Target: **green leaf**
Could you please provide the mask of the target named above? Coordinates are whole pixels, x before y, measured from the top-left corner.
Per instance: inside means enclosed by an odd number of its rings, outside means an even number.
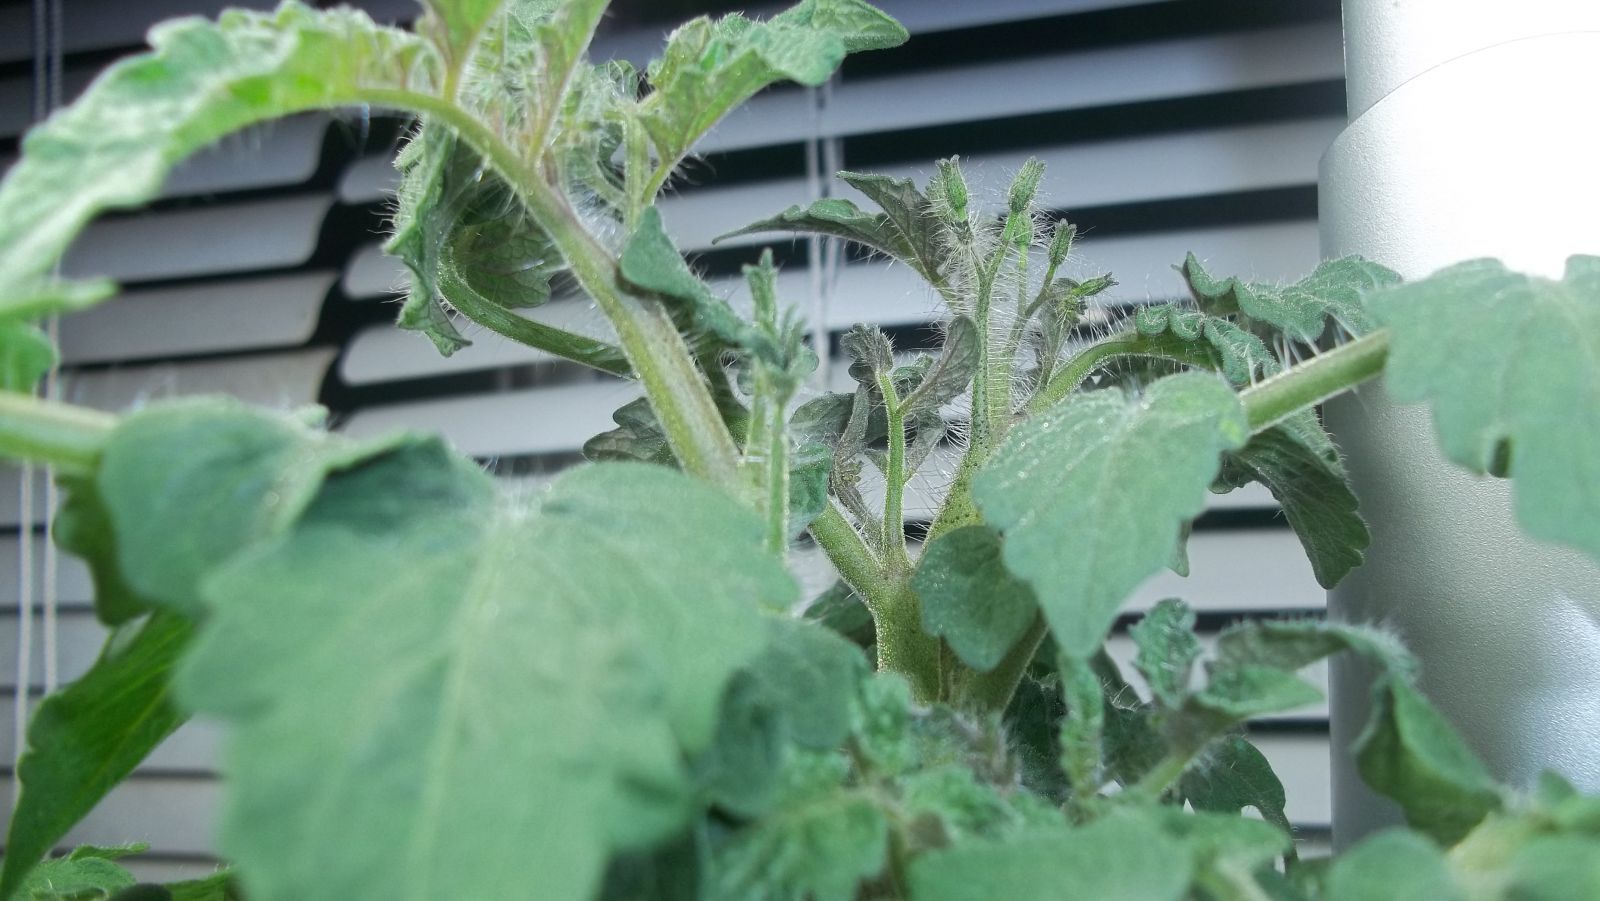
[[[893,47],[906,40],[906,32],[891,19],[859,0],[808,0],[767,22],[754,22],[734,14],[715,21],[702,16],[678,28],[669,37],[663,56],[649,64],[647,75],[652,91],[640,104],[641,119],[661,158],[675,164],[698,139],[727,113],[766,86],[786,80],[816,87],[829,79],[848,51]]]
[[[1600,560],[1600,328],[1600,256],[1572,256],[1561,282],[1512,273],[1494,260],[1478,260],[1449,267],[1424,280],[1374,295],[1368,302],[1374,316],[1393,332],[1384,383],[1399,403],[1428,402],[1441,445],[1447,458],[1477,473],[1509,471],[1515,482],[1515,509],[1521,526],[1533,537],[1568,545]],[[1496,466],[1508,443],[1509,467]]]
[[[883,870],[888,852],[888,825],[881,809],[864,792],[825,785],[788,790],[784,804],[733,836],[713,855],[713,878],[705,897],[710,901],[740,901],[751,898],[791,901],[853,901],[860,883]]]
[[[89,569],[93,583],[95,612],[101,621],[110,626],[120,625],[149,611],[153,604],[130,587],[123,575],[110,515],[92,478],[57,477],[66,493],[52,524],[52,536],[61,549],[82,559]]]
[[[936,416],[942,406],[961,394],[966,390],[978,368],[980,356],[980,341],[975,324],[967,317],[958,315],[948,323],[939,356],[935,359],[912,391],[901,400],[907,417]]]
[[[1600,897],[1600,842],[1589,836],[1567,835],[1547,835],[1533,838],[1516,850],[1510,864],[1511,880],[1504,897],[1523,901],[1564,901],[1568,899]]]
[[[841,349],[852,360],[849,370],[850,376],[870,390],[876,390],[876,378],[879,373],[887,373],[893,369],[893,349],[888,338],[876,327],[864,324],[856,324],[840,338]]]
[[[862,0],[804,0],[771,19],[776,24],[804,26],[833,33],[842,40],[848,52],[888,49],[902,45],[909,37],[907,30],[896,20]]]
[[[907,830],[911,844],[936,848],[977,838],[997,837],[1032,826],[1061,826],[1066,822],[1060,811],[1025,791],[1007,791],[979,780],[971,768],[960,762],[926,769],[906,775],[899,780],[900,809],[909,821]]]
[[[1136,334],[1149,337],[1168,334],[1183,341],[1208,346],[1216,358],[1216,367],[1235,386],[1249,385],[1280,370],[1282,366],[1260,338],[1227,320],[1174,304],[1161,304],[1140,307],[1133,316]]]
[[[859,648],[821,625],[780,617],[770,619],[768,644],[752,668],[764,703],[779,713],[787,736],[803,747],[821,750],[836,748],[851,733],[853,703],[868,672],[867,661]]]
[[[502,897],[537,889],[542,899],[590,898],[612,851],[659,841],[683,825],[693,788],[682,759],[710,746],[726,684],[763,646],[761,606],[787,606],[794,586],[778,561],[763,554],[759,519],[720,491],[665,467],[606,463],[570,471],[538,497],[497,499],[489,477],[435,442],[414,441],[327,480],[294,528],[206,581],[212,614],[180,674],[181,695],[196,709],[220,716],[234,727],[224,758],[230,787],[219,840],[254,900],[321,896]],[[695,554],[683,554],[682,535],[696,535]]]
[[[378,26],[364,13],[345,8],[317,12],[298,2],[284,2],[274,13],[227,11],[214,23],[192,17],[156,26],[149,35],[154,52],[127,58],[107,69],[77,101],[26,136],[21,157],[0,188],[0,319],[37,314],[42,283],[81,228],[100,211],[137,206],[157,195],[171,167],[194,152],[248,125],[296,112],[372,102],[382,106],[407,105],[408,96],[429,91],[437,70],[433,49],[422,39],[402,30]],[[102,284],[69,288],[80,299],[105,292]]]
[[[640,397],[613,411],[612,417],[619,427],[599,434],[586,441],[583,447],[583,456],[592,461],[634,461],[674,467],[676,462],[664,431],[645,397]]]
[[[1253,436],[1246,446],[1225,456],[1223,482],[1236,484],[1247,478],[1263,483],[1282,506],[1285,516],[1301,541],[1319,584],[1330,589],[1361,562],[1372,537],[1358,511],[1359,504],[1341,463],[1303,442],[1292,429],[1280,425]]]
[[[924,854],[912,862],[909,880],[914,901],[987,901],[1002,898],[1014,901],[1057,901],[1068,891],[1072,897],[1110,901],[1177,901],[1187,894],[1192,866],[1182,847],[1144,816],[1111,815],[1077,829],[1034,829],[998,841],[965,843],[945,850]]]
[[[1033,623],[1037,608],[1031,588],[1008,571],[1001,559],[1001,543],[996,533],[980,525],[963,527],[940,536],[927,545],[912,577],[912,586],[922,603],[922,628],[930,634],[942,637],[962,661],[983,673],[993,670]]]
[[[1398,283],[1399,275],[1382,266],[1353,255],[1321,263],[1309,276],[1290,286],[1245,282],[1235,278],[1216,279],[1209,275],[1191,252],[1180,269],[1202,311],[1213,316],[1241,314],[1279,330],[1293,340],[1314,344],[1322,335],[1330,318],[1357,336],[1371,330],[1374,324],[1363,304],[1363,294]]]
[[[804,443],[789,454],[789,539],[796,540],[827,507],[829,482],[833,462],[831,448],[819,443]]]
[[[1240,447],[1249,436],[1244,414],[1234,392],[1210,374],[1186,373],[1156,381],[1140,399],[1111,390],[1073,396],[1014,428],[976,478],[972,494],[987,521],[1002,532],[1006,567],[1032,585],[1063,652],[1085,658],[1099,646],[1128,592],[1171,559],[1181,525],[1201,512],[1222,451]]]
[[[1401,679],[1413,679],[1416,664],[1410,654],[1392,634],[1371,627],[1335,621],[1306,619],[1294,620],[1251,620],[1225,629],[1218,639],[1216,660],[1211,666],[1221,668],[1254,665],[1269,666],[1292,673],[1341,651],[1349,650],[1360,654]]]
[[[44,861],[35,866],[18,888],[18,898],[36,901],[104,901],[120,890],[135,885],[136,878],[112,859],[95,854],[79,855],[74,852],[69,855]]]
[[[803,615],[805,619],[815,622],[846,638],[859,647],[869,646],[875,638],[873,617],[859,595],[845,581],[839,580],[808,604]]]
[[[28,729],[28,749],[17,767],[21,790],[9,827],[0,882],[0,898],[8,898],[34,864],[187,718],[170,699],[169,676],[193,629],[187,621],[170,613],[159,611],[146,620],[128,624],[114,632],[98,659],[84,676],[46,698],[34,714]]]
[[[1410,825],[1446,845],[1453,845],[1490,813],[1501,807],[1501,789],[1451,724],[1411,686],[1392,677],[1381,679],[1375,688],[1373,716],[1354,747],[1359,771],[1368,786],[1399,803]]]
[[[1326,898],[1330,901],[1401,901],[1405,899],[1423,899],[1451,901],[1465,897],[1459,886],[1452,879],[1446,857],[1436,845],[1422,835],[1393,828],[1368,837],[1335,859],[1326,876]]]
[[[1271,666],[1245,664],[1213,668],[1206,687],[1189,698],[1189,705],[1220,716],[1225,722],[1232,723],[1267,714],[1299,708],[1322,700],[1323,696],[1320,690],[1290,672]]]
[[[442,54],[458,68],[468,59],[479,36],[499,11],[505,0],[422,0],[428,15],[417,27],[418,33],[432,35]]]
[[[1166,830],[1181,841],[1193,860],[1197,870],[1206,870],[1233,875],[1252,872],[1272,861],[1277,856],[1292,853],[1293,838],[1286,828],[1281,829],[1271,824],[1230,814],[1203,812],[1187,812],[1171,807],[1160,807]]]
[[[710,746],[690,762],[695,781],[705,802],[747,819],[758,816],[769,807],[779,788],[777,781],[784,759],[785,750],[780,713],[767,703],[765,686],[757,679],[741,672],[729,683],[719,717],[717,730]]]
[[[1135,665],[1150,687],[1153,697],[1166,707],[1175,708],[1181,705],[1184,697],[1188,694],[1193,666],[1201,651],[1199,641],[1194,633],[1195,615],[1187,605],[1176,599],[1164,599],[1156,604],[1129,632],[1137,647]]]
[[[471,343],[460,334],[444,306],[445,300],[474,309],[478,301],[508,308],[540,305],[550,297],[549,279],[560,258],[542,231],[534,224],[506,184],[486,167],[479,155],[443,126],[425,124],[396,159],[401,174],[394,220],[394,232],[384,250],[402,260],[410,273],[408,296],[397,320],[400,327],[425,333],[445,356]]]
[[[756,351],[759,356],[771,360],[776,358],[776,351],[723,299],[712,294],[708,286],[694,274],[666,233],[658,210],[652,206],[643,211],[636,229],[624,248],[619,263],[621,277],[636,287],[676,302],[688,311],[696,328],[714,335],[730,346]]]
[[[943,276],[941,270],[946,254],[936,226],[936,220],[928,199],[911,180],[864,173],[840,172],[838,177],[852,187],[863,193],[884,211],[888,225],[898,233],[897,248],[878,247],[911,266],[929,282],[939,285]]]
[[[105,444],[96,485],[108,515],[122,576],[135,594],[195,618],[204,611],[199,588],[203,578],[245,548],[286,528],[311,501],[328,471],[353,465],[386,447],[382,441],[364,446],[307,428],[289,419],[256,410],[230,399],[204,398],[151,407],[124,419]]]
[[[716,242],[743,235],[774,231],[781,231],[837,237],[876,250],[903,261],[915,261],[916,257],[909,243],[885,213],[865,213],[851,200],[840,198],[824,198],[804,207],[795,205],[774,216],[717,237]]]
[[[1180,791],[1196,810],[1239,815],[1247,807],[1258,811],[1262,819],[1289,834],[1292,829],[1285,812],[1286,798],[1284,787],[1264,755],[1242,735],[1230,735],[1212,745],[1198,764],[1187,768],[1180,779]]]
[[[243,897],[239,890],[235,876],[230,870],[222,870],[207,877],[168,884],[165,887],[170,896],[170,901],[240,901]]]
[[[0,322],[0,391],[31,393],[40,380],[56,362],[57,354],[54,346],[46,335],[34,326],[20,322]],[[5,296],[0,293],[0,316],[5,312]],[[0,219],[0,229],[4,220]],[[0,292],[5,289],[0,284]]]

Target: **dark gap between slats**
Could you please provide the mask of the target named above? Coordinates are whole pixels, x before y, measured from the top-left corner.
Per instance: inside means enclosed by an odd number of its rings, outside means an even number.
[[[1032,113],[986,120],[954,121],[891,132],[850,135],[843,138],[844,157],[852,169],[868,171],[897,164],[922,163],[958,154],[966,157],[1021,148],[1066,146],[1103,141],[1345,114],[1345,92],[1342,80],[1306,82],[1188,97],[1177,97],[1068,110]]]
[[[1174,0],[1163,2],[977,26],[916,35],[900,48],[848,56],[841,71],[845,79],[901,74],[993,61],[1008,61],[1027,56],[1056,55],[1162,40],[1339,19],[1340,9],[1337,0],[1303,0],[1295,3],[1267,0]]]

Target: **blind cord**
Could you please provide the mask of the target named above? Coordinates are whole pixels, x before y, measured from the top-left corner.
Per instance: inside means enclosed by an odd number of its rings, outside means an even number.
[[[36,520],[35,467],[21,466],[19,496],[17,668],[13,709],[13,762],[19,764],[26,747],[26,730],[30,709],[30,695],[34,685],[33,659],[35,588],[34,528]],[[32,71],[33,91],[31,112],[33,121],[41,121],[63,103],[62,0],[32,0]],[[43,688],[47,693],[55,688],[59,671],[58,644],[58,556],[47,527],[44,543],[41,604],[42,612]],[[46,467],[43,505],[47,521],[52,520],[58,498],[52,472]],[[59,365],[53,365],[44,377],[42,389],[45,397],[59,397]],[[44,327],[53,344],[59,339],[59,318],[51,315]],[[20,796],[19,767],[12,766],[13,801]]]

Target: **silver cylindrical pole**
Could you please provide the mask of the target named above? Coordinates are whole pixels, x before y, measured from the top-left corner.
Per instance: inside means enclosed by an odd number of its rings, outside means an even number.
[[[1322,160],[1320,235],[1325,257],[1361,253],[1414,279],[1462,259],[1495,255],[1515,269],[1559,277],[1567,254],[1600,252],[1600,120],[1593,115],[1595,85],[1600,85],[1600,4],[1586,0],[1346,0],[1344,12],[1350,124]],[[1426,409],[1394,406],[1375,386],[1328,406],[1328,420],[1344,450],[1374,539],[1365,564],[1329,595],[1332,616],[1387,625],[1398,631],[1423,661],[1422,686],[1500,779],[1526,786],[1543,769],[1554,768],[1589,791],[1600,791],[1600,568],[1574,552],[1528,541],[1514,524],[1509,482],[1471,476],[1442,460]],[[1340,848],[1399,817],[1395,809],[1363,787],[1347,751],[1366,719],[1370,682],[1358,663],[1337,661],[1332,676],[1334,842]]]

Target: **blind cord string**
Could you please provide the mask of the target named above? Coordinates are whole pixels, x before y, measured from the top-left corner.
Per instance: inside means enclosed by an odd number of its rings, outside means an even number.
[[[35,592],[34,551],[36,469],[31,464],[21,466],[18,504],[17,660],[13,712],[13,742],[12,793],[13,803],[20,795],[18,764],[26,748],[26,731],[30,710],[30,695],[34,685],[33,657]],[[33,86],[31,118],[39,122],[62,104],[62,8],[60,0],[32,0],[32,76]],[[58,558],[47,528],[43,559],[42,626],[43,672],[42,686],[46,692],[54,689],[58,675]],[[47,514],[53,514],[58,498],[52,472],[46,467],[43,505]],[[43,389],[46,398],[59,396],[59,365],[53,365],[44,378]],[[44,326],[53,344],[59,339],[59,318],[51,315]]]
[[[834,285],[835,272],[828,262],[837,259],[838,242],[831,238],[813,234],[807,238],[808,267],[811,307],[810,315],[812,344],[819,363],[813,377],[814,385],[821,391],[828,391],[831,362],[831,344],[828,317]],[[832,175],[837,170],[838,140],[824,136],[825,121],[834,83],[839,77],[836,73],[829,81],[818,87],[808,89],[811,111],[811,132],[805,144],[805,164],[808,199],[812,202],[832,196]]]

